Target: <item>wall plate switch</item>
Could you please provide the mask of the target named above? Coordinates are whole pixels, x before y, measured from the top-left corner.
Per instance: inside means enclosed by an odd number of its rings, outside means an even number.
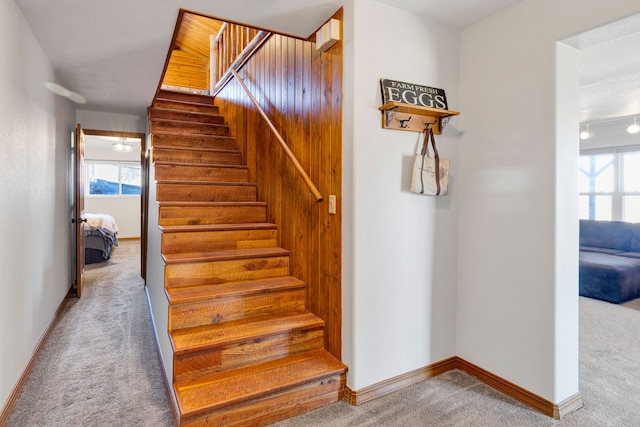
[[[330,214],[336,215],[336,196],[334,195],[329,195],[328,206],[329,215]]]

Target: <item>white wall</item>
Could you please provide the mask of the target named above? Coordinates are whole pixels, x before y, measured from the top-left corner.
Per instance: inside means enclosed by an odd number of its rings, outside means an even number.
[[[460,91],[461,129],[459,172],[459,226],[457,348],[458,355],[557,404],[578,392],[578,359],[577,212],[577,188],[575,174],[578,151],[577,65],[570,49],[556,44],[558,40],[640,11],[640,3],[621,0],[585,3],[578,0],[526,0],[461,31]],[[556,93],[556,84],[572,86]],[[571,77],[563,66],[575,72]]]
[[[72,107],[67,100],[55,96],[44,88],[44,82],[54,81],[53,69],[14,1],[0,1],[0,81],[4,82],[0,101],[0,187],[3,202],[0,207],[0,328],[0,407],[4,406],[39,341],[71,285],[70,268],[71,203],[68,182],[69,175],[70,139],[74,119]]]
[[[118,238],[141,238],[141,198],[137,196],[85,196],[85,212],[92,213],[108,214],[114,217],[118,226]]]
[[[87,191],[85,194],[85,211],[88,213],[101,213],[108,214],[114,217],[118,225],[118,238],[140,238],[141,234],[141,197],[132,195],[120,196],[90,196]],[[111,147],[113,140],[107,140],[94,136],[86,136],[86,139],[92,138],[96,142],[92,144],[86,144],[85,157],[86,160],[107,160],[136,162],[140,165],[140,158],[139,145],[135,151],[127,153],[114,152]],[[104,145],[104,148],[99,146],[98,144]]]
[[[450,109],[459,108],[458,83],[458,32],[424,18],[372,0],[361,0],[345,4],[345,21],[343,163],[344,220],[343,231],[343,358],[349,367],[348,386],[356,390],[455,355],[456,272],[458,196],[458,148],[457,119],[453,119],[437,139],[440,156],[452,159],[452,180],[449,196],[439,198],[416,195],[409,191],[412,159],[422,137],[418,133],[381,129],[381,100],[379,78],[387,78],[445,89]]]
[[[146,129],[146,115],[136,115],[115,113],[99,111],[80,110],[76,110],[76,119],[77,123],[81,124],[84,129],[111,131],[130,132],[144,133]]]

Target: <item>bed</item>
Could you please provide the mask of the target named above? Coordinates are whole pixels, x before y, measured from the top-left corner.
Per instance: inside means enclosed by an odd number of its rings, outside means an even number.
[[[85,226],[84,238],[85,248],[85,264],[89,264],[103,262],[109,259],[113,246],[118,246],[117,232],[118,234],[118,227],[116,221],[111,215],[105,214],[95,214],[87,213],[83,216],[88,220]]]

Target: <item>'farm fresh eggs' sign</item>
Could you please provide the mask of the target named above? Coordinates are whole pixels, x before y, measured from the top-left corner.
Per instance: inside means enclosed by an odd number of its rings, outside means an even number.
[[[381,84],[383,104],[390,102],[398,102],[413,105],[446,110],[448,109],[445,93],[443,89],[434,88],[415,84],[386,79],[381,79]]]

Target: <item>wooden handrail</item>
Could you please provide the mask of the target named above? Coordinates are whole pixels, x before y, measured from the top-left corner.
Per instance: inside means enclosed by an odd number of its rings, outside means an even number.
[[[230,69],[232,74],[243,88],[256,107],[261,116],[263,117],[283,148],[289,159],[293,164],[295,168],[301,176],[307,186],[318,202],[323,202],[323,197],[316,187],[282,137],[250,91],[241,78],[234,69]]]

